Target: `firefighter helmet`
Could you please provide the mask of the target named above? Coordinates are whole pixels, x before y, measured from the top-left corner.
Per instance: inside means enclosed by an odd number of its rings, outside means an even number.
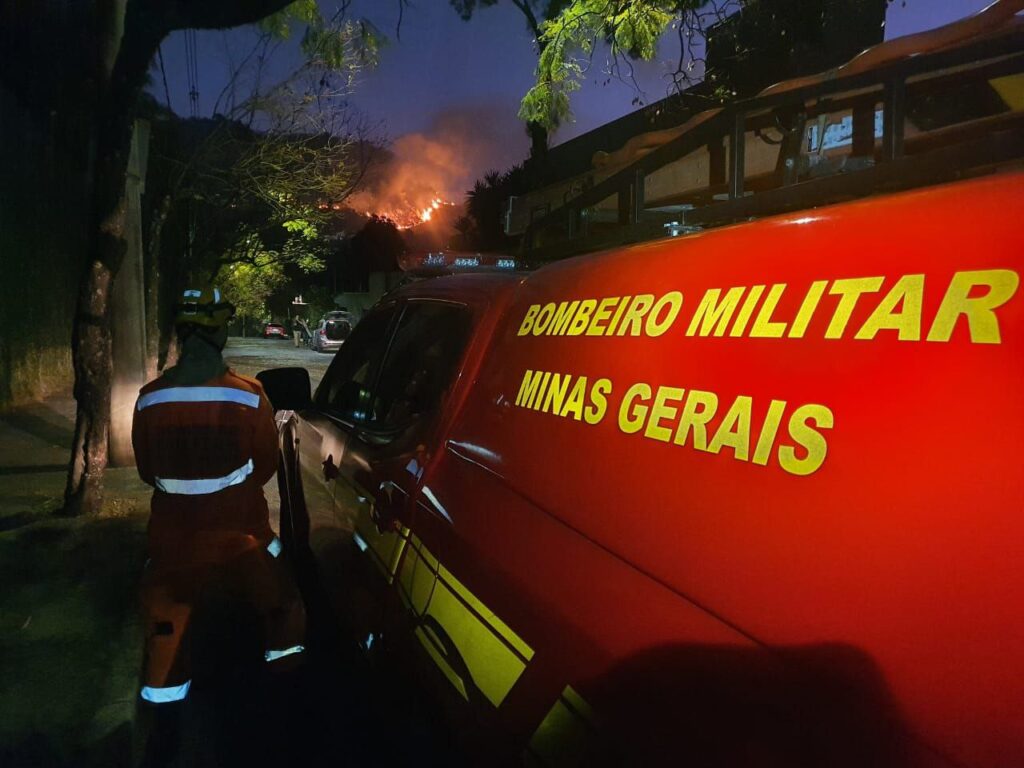
[[[188,289],[184,291],[180,302],[175,305],[174,325],[185,325],[190,324],[213,328],[217,328],[225,325],[231,320],[235,313],[234,305],[222,299],[222,295],[218,288],[205,288],[203,289]]]

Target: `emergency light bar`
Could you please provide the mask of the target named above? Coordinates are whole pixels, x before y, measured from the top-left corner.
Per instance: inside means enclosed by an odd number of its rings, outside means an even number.
[[[521,267],[516,259],[505,254],[452,251],[407,252],[399,258],[399,267],[403,272],[422,274],[446,274],[472,272],[513,271]]]

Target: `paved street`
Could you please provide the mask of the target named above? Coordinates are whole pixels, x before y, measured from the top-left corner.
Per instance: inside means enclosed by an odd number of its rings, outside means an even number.
[[[309,371],[312,386],[314,391],[334,357],[334,353],[323,353],[315,352],[305,347],[295,347],[292,340],[230,337],[224,355],[229,364],[239,373],[248,376],[253,376],[260,371],[270,368],[294,366],[304,367]]]
[[[295,347],[291,340],[274,339],[231,337],[224,351],[224,356],[229,365],[239,374],[253,377],[264,369],[295,366],[306,368],[310,375],[312,392],[315,390],[334,357],[334,353],[323,353],[315,352],[305,347]],[[271,524],[275,530],[279,530],[279,508],[280,502],[276,477],[273,477],[264,488],[270,510]]]

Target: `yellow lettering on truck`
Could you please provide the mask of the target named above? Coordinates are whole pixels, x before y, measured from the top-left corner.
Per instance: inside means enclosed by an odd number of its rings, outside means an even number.
[[[958,271],[951,281],[927,337],[928,341],[949,341],[961,315],[966,316],[971,340],[975,343],[998,344],[1001,340],[999,325],[994,310],[1007,302],[1015,293],[1019,284],[1019,275],[1011,270]],[[987,287],[988,291],[984,295],[973,298],[969,295],[972,289],[979,286]]]

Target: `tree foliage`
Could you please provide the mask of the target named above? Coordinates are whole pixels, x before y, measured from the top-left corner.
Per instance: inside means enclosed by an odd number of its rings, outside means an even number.
[[[557,16],[541,25],[540,43],[541,51],[536,72],[536,81],[521,101],[519,116],[524,120],[554,127],[571,117],[570,94],[579,88],[597,44],[602,41],[608,45],[610,58],[615,63],[621,57],[649,60],[656,54],[658,40],[678,14],[691,11],[701,4],[700,0],[572,0]]]
[[[366,18],[354,19],[347,17],[349,2],[341,2],[331,15],[324,14],[317,0],[296,0],[285,8],[264,18],[259,24],[262,30],[277,39],[289,39],[294,25],[301,25],[304,29],[300,47],[308,62],[316,66],[345,73],[350,77],[349,86],[360,67],[373,66],[378,62],[381,49],[387,42],[386,37]]]
[[[282,264],[270,254],[259,251],[254,257],[252,263],[235,263],[221,270],[217,280],[236,307],[238,317],[254,320],[266,320],[269,316],[266,305],[267,299],[284,285],[286,280]]]
[[[177,176],[173,192],[176,205],[186,213],[190,239],[180,267],[194,279],[212,273],[224,262],[247,261],[254,235],[268,248],[277,250],[281,259],[302,253],[299,249],[278,248],[285,241],[316,243],[331,219],[332,209],[325,201],[342,201],[356,188],[377,145],[353,134],[308,136],[268,131],[253,131],[231,120],[186,121],[164,127],[177,133],[177,142],[158,157],[161,166]]]
[[[571,0],[563,5],[558,14],[541,24],[538,45],[540,53],[534,84],[521,101],[519,116],[526,121],[553,127],[571,118],[570,95],[579,88],[582,79],[593,63],[593,57],[602,43],[607,49],[606,74],[629,83],[638,90],[630,61],[652,59],[657,55],[659,43],[670,29],[675,32],[678,48],[674,56],[675,68],[670,74],[672,88],[677,91],[685,90],[707,76],[705,54],[706,32],[713,24],[721,22],[746,5],[751,0]],[[721,101],[733,95],[725,86],[717,86],[712,93],[713,100]],[[750,52],[736,51],[737,56]]]

